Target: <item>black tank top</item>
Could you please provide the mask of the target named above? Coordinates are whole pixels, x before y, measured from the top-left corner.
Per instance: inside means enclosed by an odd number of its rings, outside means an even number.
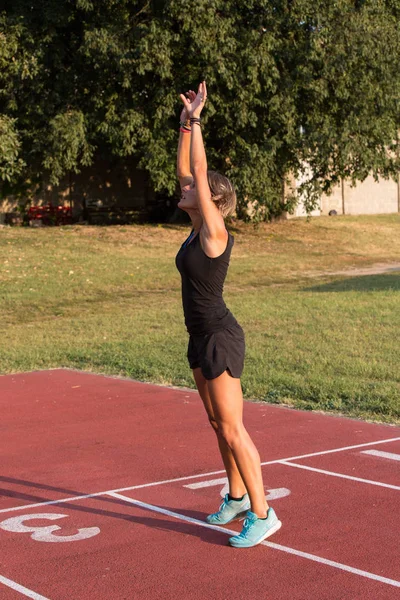
[[[205,335],[231,326],[238,322],[226,306],[222,296],[224,283],[229,265],[230,256],[234,241],[233,237],[228,231],[228,241],[225,251],[219,256],[215,258],[208,257],[203,250],[200,243],[199,234],[193,239],[191,243],[186,245],[187,240],[182,245],[176,257],[176,266],[182,276],[182,298],[186,328],[190,335]]]

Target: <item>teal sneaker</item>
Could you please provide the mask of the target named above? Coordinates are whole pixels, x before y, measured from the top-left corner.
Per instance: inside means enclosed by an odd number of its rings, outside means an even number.
[[[218,511],[206,517],[206,521],[211,524],[218,524],[223,525],[243,516],[250,507],[250,502],[247,492],[240,501],[230,500],[228,494],[225,495],[223,502],[222,502]]]
[[[274,533],[279,530],[282,524],[278,519],[274,510],[271,506],[268,510],[266,519],[260,519],[253,512],[248,511],[241,533],[233,537],[229,538],[229,544],[234,547],[241,548],[248,548],[258,544]]]

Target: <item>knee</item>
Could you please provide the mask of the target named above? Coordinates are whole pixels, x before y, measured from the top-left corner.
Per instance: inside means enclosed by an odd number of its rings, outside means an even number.
[[[212,416],[208,415],[208,418],[211,425],[214,430],[217,434],[219,433],[219,429],[217,421]]]
[[[241,441],[243,437],[244,432],[244,428],[242,424],[238,424],[236,425],[220,423],[219,426],[219,434],[225,441],[227,445],[231,448],[233,448],[238,445]]]

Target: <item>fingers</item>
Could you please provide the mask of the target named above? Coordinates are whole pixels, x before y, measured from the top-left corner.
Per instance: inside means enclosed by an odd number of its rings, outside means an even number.
[[[184,94],[180,94],[180,97],[185,107],[188,108],[190,107],[190,101],[186,98]]]
[[[195,98],[196,98],[196,93],[192,90],[190,90],[186,92],[185,95],[186,98],[189,103],[192,103]]]
[[[200,94],[201,95],[207,94],[207,91],[205,85],[205,81],[199,84],[197,95],[195,91],[191,90],[185,92],[185,97],[191,100],[192,101],[196,96]]]
[[[196,94],[193,90],[189,90],[186,94],[189,100],[189,102],[193,102],[196,96]]]
[[[201,103],[205,103],[207,96],[207,92],[206,83],[204,79],[199,85],[199,89],[198,93]]]
[[[192,105],[197,99],[196,106],[204,105],[207,98],[207,92],[206,83],[204,79],[199,85],[197,94],[194,90],[189,90],[184,94],[180,94],[180,97],[185,107],[188,111],[188,114],[190,114],[190,110],[194,108]]]

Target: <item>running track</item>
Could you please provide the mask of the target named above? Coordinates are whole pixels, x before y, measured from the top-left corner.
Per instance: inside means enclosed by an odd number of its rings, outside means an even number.
[[[173,600],[242,600],[250,598],[278,600],[384,600],[400,598],[399,524],[400,462],[400,428],[256,403],[245,403],[245,422],[261,454],[266,492],[283,524],[282,529],[256,549],[234,549],[227,545],[228,534],[241,528],[237,522],[226,527],[212,527],[204,521],[205,515],[217,508],[225,483],[216,441],[196,392],[63,369],[0,376],[0,446],[2,461],[0,493],[0,599],[5,600]]]

